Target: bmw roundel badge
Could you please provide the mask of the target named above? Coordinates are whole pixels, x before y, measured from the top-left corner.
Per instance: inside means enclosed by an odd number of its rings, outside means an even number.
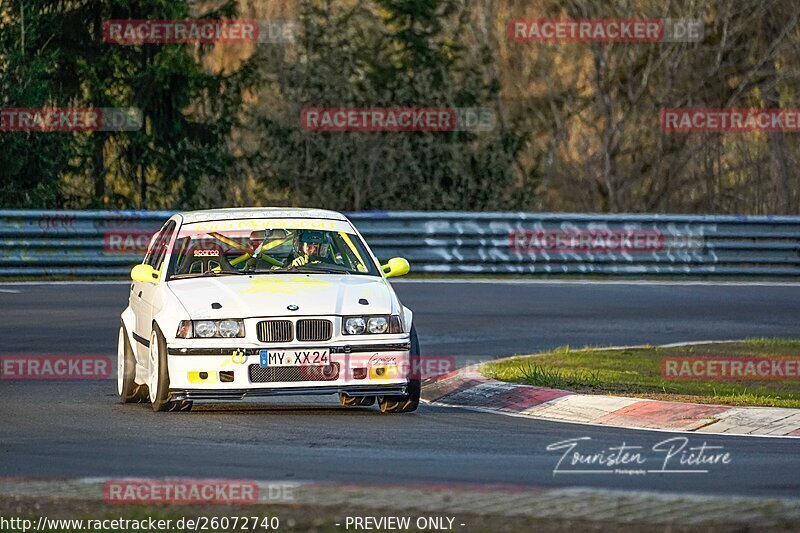
[[[291,304],[287,306],[287,309],[291,311],[296,311],[300,308],[297,305]]]

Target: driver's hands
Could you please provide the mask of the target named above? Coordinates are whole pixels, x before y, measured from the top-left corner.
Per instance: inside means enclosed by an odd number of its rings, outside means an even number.
[[[306,265],[308,262],[308,256],[304,255],[296,258],[292,261],[290,266],[295,266],[293,267]]]

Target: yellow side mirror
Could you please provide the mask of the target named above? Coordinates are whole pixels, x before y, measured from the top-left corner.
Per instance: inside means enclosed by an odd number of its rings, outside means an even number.
[[[145,264],[139,264],[134,266],[131,272],[131,279],[134,281],[150,283],[157,283],[159,276],[159,271],[152,268],[152,266]]]
[[[389,260],[387,264],[381,266],[386,278],[402,276],[408,273],[410,269],[409,262],[405,259],[400,257],[396,257]]]

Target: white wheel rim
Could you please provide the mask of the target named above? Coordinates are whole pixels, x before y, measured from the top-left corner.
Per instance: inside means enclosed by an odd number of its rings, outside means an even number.
[[[157,396],[159,365],[158,343],[155,332],[152,332],[150,339],[149,351],[150,367],[149,380],[148,384],[149,392],[149,396],[152,403],[155,403]]]
[[[118,351],[117,355],[118,359],[117,363],[117,374],[118,394],[122,397],[123,391],[123,387],[125,367],[125,358],[124,337],[123,328],[120,326],[118,338]]]

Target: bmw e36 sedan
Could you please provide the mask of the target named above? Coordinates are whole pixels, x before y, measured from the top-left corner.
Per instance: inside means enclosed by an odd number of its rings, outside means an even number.
[[[173,215],[152,238],[143,261],[132,269],[129,304],[122,314],[118,337],[118,392],[122,403],[150,403],[155,411],[189,411],[195,401],[231,401],[264,396],[334,394],[344,406],[368,406],[377,403],[383,413],[402,413],[416,410],[420,396],[420,376],[413,370],[419,358],[419,346],[410,310],[402,305],[387,279],[408,273],[409,265],[404,258],[393,258],[381,266],[354,225],[343,214],[319,209],[241,208],[187,212]]]

